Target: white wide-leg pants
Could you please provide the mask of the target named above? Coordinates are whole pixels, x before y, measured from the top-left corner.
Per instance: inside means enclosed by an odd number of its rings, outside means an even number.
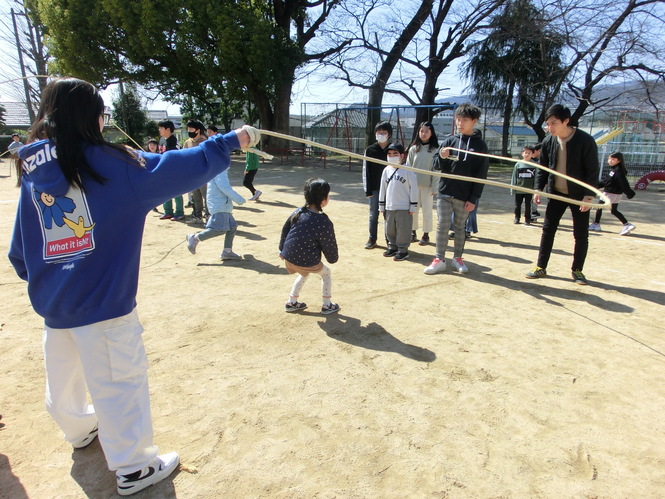
[[[158,450],[153,444],[153,432],[151,416],[147,370],[148,364],[142,338],[143,330],[135,310],[125,316],[85,326],[67,329],[44,328],[43,344],[46,369],[46,409],[65,434],[65,439],[71,443],[83,439],[98,423],[99,427],[98,437],[105,454],[109,468],[119,474],[129,474],[147,466],[157,456]],[[86,403],[86,384],[92,400],[92,407]]]

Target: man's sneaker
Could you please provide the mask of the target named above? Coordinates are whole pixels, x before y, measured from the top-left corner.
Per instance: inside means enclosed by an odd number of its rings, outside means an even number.
[[[515,224],[520,224],[520,220],[519,218],[515,218],[513,222]]]
[[[334,303],[332,303],[328,305],[323,305],[321,309],[321,314],[327,315],[329,314],[338,313],[341,308],[338,304]]]
[[[573,281],[574,283],[582,285],[586,285],[587,284],[587,280],[583,273],[584,272],[577,270],[579,271],[572,271],[572,275]]]
[[[201,217],[197,217],[193,216],[185,222],[188,224],[203,224],[203,218]]]
[[[384,257],[391,257],[395,256],[398,252],[398,250],[396,249],[392,249],[388,248],[383,254]]]
[[[305,303],[297,302],[294,303],[289,301],[285,305],[285,311],[288,313],[296,312],[304,310],[308,307]]]
[[[242,258],[241,256],[231,251],[224,250],[221,255],[221,259],[222,261],[229,260],[241,260]]]
[[[96,426],[90,432],[90,433],[80,440],[76,442],[72,443],[73,449],[82,449],[86,447],[92,443],[98,435],[98,425],[94,425]]]
[[[601,227],[600,224],[594,222],[589,225],[589,230],[594,231],[601,231]]]
[[[463,274],[468,273],[468,269],[463,260],[461,257],[457,257],[453,258],[453,264],[458,272],[463,273]]]
[[[620,232],[620,235],[627,235],[635,229],[635,227],[634,225],[630,223],[625,223],[627,224],[624,224],[623,228]]]
[[[376,241],[370,238],[364,246],[365,249],[372,249],[376,247]]]
[[[418,240],[416,231],[412,231],[411,243],[412,242],[417,242]]]
[[[157,457],[151,464],[140,470],[126,475],[117,475],[117,491],[120,496],[127,496],[136,493],[162,480],[170,475],[177,467],[179,463],[179,455],[175,452],[171,452]]]
[[[454,239],[455,235],[455,233],[456,232],[452,231],[450,232],[449,233],[449,239]]]
[[[547,272],[545,268],[537,267],[536,266],[534,270],[533,271],[526,274],[525,277],[529,279],[533,279],[545,277],[547,276]]]
[[[429,235],[426,233],[425,233],[420,240],[418,244],[421,246],[425,246],[429,244],[430,240]]]
[[[532,224],[532,220],[530,219],[526,219],[524,225],[527,226],[531,226]]]
[[[248,199],[251,201],[257,201],[261,195],[262,193],[262,191],[258,190],[256,190],[254,194]]]
[[[445,261],[438,258],[434,258],[429,266],[424,269],[423,272],[428,275],[431,275],[444,272],[446,269],[446,265]]]
[[[187,234],[186,237],[187,247],[191,254],[196,254],[196,247],[200,241],[198,239],[195,234]]]
[[[393,258],[394,261],[403,261],[409,258],[409,253],[407,252],[397,252],[395,256]]]
[[[173,215],[171,214],[165,214],[161,216],[158,218],[161,220],[169,220],[173,218]]]
[[[181,221],[185,219],[185,216],[183,215],[175,215],[171,217],[171,221]]]

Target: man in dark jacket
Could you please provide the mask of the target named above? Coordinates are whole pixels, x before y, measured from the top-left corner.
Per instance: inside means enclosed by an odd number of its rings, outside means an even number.
[[[545,114],[550,135],[543,141],[540,158],[540,164],[558,172],[581,181],[595,187],[598,181],[599,167],[597,146],[594,139],[587,133],[570,125],[571,112],[567,107],[557,104],[550,107]],[[551,198],[547,204],[536,268],[525,276],[531,279],[545,277],[547,268],[559,222],[568,207],[571,211],[573,222],[573,232],[575,240],[572,268],[572,280],[578,284],[587,284],[586,278],[582,272],[588,248],[589,207],[580,206]],[[595,193],[587,188],[539,168],[536,178],[536,190],[541,191],[547,186],[548,192],[579,201],[589,202],[593,200]],[[540,194],[534,196],[535,203],[540,204]]]
[[[379,123],[375,126],[376,142],[368,147],[365,152],[366,158],[363,163],[363,186],[369,202],[369,239],[365,245],[365,249],[373,249],[376,245],[378,229],[379,207],[379,192],[382,173],[385,165],[371,161],[370,158],[386,161],[387,157],[387,151],[392,135],[392,126],[387,120]]]

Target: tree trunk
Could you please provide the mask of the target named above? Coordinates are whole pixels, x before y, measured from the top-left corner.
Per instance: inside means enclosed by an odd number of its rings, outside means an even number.
[[[513,113],[513,97],[515,86],[515,81],[510,81],[507,91],[507,96],[504,109],[503,118],[502,138],[501,155],[507,158],[508,154],[508,148],[510,141],[510,130]]]

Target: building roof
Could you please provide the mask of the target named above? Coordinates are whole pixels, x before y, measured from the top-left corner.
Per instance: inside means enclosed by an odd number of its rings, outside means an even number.
[[[5,110],[4,118],[5,126],[8,128],[23,128],[27,129],[31,126],[28,110],[25,104],[21,102],[0,102],[0,104]]]

